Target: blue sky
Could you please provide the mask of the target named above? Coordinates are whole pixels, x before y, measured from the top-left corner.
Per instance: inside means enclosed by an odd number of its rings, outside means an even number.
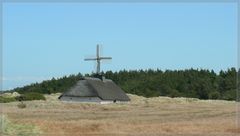
[[[111,63],[107,62],[102,65],[102,71],[111,70],[116,71],[124,69],[139,69],[158,68],[163,70],[170,69],[182,69],[197,68],[212,69],[218,72],[221,69],[225,70],[228,68],[237,66],[237,4],[231,3],[137,3],[111,3],[78,3],[40,4],[20,3],[16,4],[12,3],[5,3],[3,6],[3,89],[8,89],[44,80],[71,74],[82,73],[91,73],[94,69],[94,62],[83,62],[84,57],[95,55],[96,44],[103,44],[103,55],[113,57]]]

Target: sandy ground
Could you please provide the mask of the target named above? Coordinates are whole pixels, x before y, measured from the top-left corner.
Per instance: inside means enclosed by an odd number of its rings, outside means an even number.
[[[34,101],[24,102],[28,106],[24,109],[19,109],[17,106],[18,102],[9,103],[0,105],[2,114],[1,121],[2,130],[0,131],[0,135],[13,135],[32,136],[36,135],[45,136],[104,136],[235,136],[240,135],[240,129],[237,129],[236,124],[236,102],[222,101],[205,101],[196,99],[176,98],[172,99],[167,97],[147,98],[131,95],[130,94],[131,102],[126,104],[110,104],[106,105],[94,104],[68,103],[64,103],[57,100],[57,97],[61,94],[55,94],[53,95],[47,95],[47,101]]]

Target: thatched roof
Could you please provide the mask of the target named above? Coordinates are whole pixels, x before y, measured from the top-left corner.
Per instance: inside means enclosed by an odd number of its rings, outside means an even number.
[[[123,101],[127,101],[131,100],[129,98],[122,89],[115,84],[112,80],[107,79],[101,80],[97,78],[84,78],[84,80],[82,80],[78,81],[76,85],[75,85],[67,91],[60,96],[59,98],[66,96],[75,97],[98,97],[102,100],[112,100]]]

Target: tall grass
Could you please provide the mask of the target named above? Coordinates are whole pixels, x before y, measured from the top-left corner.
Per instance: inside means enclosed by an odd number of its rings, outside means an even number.
[[[3,136],[40,136],[41,133],[40,130],[33,125],[27,124],[17,124],[10,122],[6,116],[5,115],[1,115],[0,118],[0,135]]]

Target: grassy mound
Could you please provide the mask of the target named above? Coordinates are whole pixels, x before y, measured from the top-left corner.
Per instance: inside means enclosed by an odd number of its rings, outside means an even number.
[[[14,93],[5,93],[1,95],[0,96],[0,103],[7,103],[17,101],[25,101],[40,100],[46,100],[45,96],[43,94],[34,92],[30,92],[23,94],[16,94],[16,92],[12,92]]]

